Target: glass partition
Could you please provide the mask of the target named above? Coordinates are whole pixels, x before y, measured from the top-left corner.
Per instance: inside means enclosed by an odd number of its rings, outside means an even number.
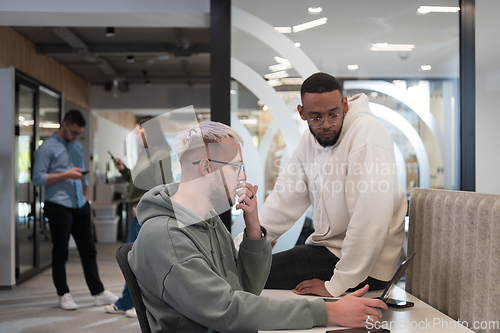
[[[18,111],[16,119],[16,123],[19,128],[19,135],[17,138],[17,178],[18,186],[17,209],[17,229],[18,268],[20,275],[35,267],[35,254],[34,250],[35,242],[35,234],[34,215],[35,211],[34,202],[34,189],[31,183],[32,156],[33,152],[32,145],[35,135],[34,127],[35,121],[35,90],[25,85],[19,85],[18,92]]]
[[[242,133],[246,142],[243,152],[250,182],[256,183],[263,190],[258,198],[260,205],[272,189],[280,169],[289,159],[308,125],[298,117],[297,106],[300,102],[300,85],[305,78],[318,71],[326,72],[335,76],[343,83],[345,95],[350,97],[358,93],[365,93],[370,101],[370,107],[393,137],[400,183],[408,196],[413,187],[459,189],[459,0],[442,0],[438,5],[449,7],[440,12],[416,0],[401,1],[393,0],[367,1],[357,0],[336,2],[316,1],[313,6],[302,1],[252,1],[234,0],[232,14],[232,53],[231,74],[234,80],[231,91],[232,103],[232,126]],[[242,218],[233,210],[233,235],[239,233],[243,226]],[[302,220],[292,235],[283,238],[291,238],[288,248],[295,244],[302,227]],[[310,212],[300,218],[304,221]]]
[[[50,265],[52,246],[50,229],[43,216],[44,187],[35,187],[32,182],[32,168],[34,161],[34,153],[44,140],[60,127],[61,95],[41,85],[35,80],[16,72],[16,102],[15,117],[16,134],[15,163],[17,174],[15,182],[16,186],[16,281],[19,283],[38,273],[43,269]]]

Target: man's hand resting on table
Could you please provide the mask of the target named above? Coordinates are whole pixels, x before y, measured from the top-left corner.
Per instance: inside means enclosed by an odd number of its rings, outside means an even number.
[[[337,324],[341,326],[358,327],[365,327],[369,323],[373,323],[379,321],[382,316],[382,311],[378,308],[387,309],[387,305],[382,301],[377,299],[361,298],[368,290],[368,284],[365,287],[345,296],[338,301],[325,303],[327,308],[329,322]]]
[[[332,297],[332,296],[327,290],[324,285],[325,281],[314,278],[316,279],[306,280],[298,284],[292,291],[293,292],[298,295],[312,294],[325,297]]]

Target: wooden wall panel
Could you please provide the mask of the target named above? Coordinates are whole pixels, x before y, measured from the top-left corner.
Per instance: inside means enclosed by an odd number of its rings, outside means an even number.
[[[136,118],[132,113],[128,112],[98,112],[97,114],[101,117],[109,120],[119,125],[132,131],[135,128]]]
[[[89,109],[89,83],[70,70],[52,57],[36,54],[34,44],[12,28],[4,26],[0,26],[0,67],[6,67],[13,66],[20,71],[48,86],[64,94],[64,98],[68,101],[84,109]]]

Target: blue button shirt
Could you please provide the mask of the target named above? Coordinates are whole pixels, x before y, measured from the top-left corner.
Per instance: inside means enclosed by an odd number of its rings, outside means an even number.
[[[50,185],[46,185],[49,174],[64,172],[74,167],[78,167],[84,170],[83,159],[83,149],[79,142],[75,141],[71,142],[67,142],[54,132],[52,136],[46,139],[43,143],[37,150],[34,155],[33,182],[34,186],[45,186],[45,201],[62,205],[69,208],[80,208],[85,205],[86,199],[83,193],[83,186],[88,186],[88,182],[86,178],[81,179],[67,179]]]

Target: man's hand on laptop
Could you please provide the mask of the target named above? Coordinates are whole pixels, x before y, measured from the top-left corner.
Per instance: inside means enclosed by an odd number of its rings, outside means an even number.
[[[306,280],[298,284],[292,291],[294,293],[298,295],[312,294],[325,297],[332,297],[332,296],[327,290],[325,287],[325,281],[318,279],[314,278],[316,279]]]
[[[382,316],[382,311],[379,309],[387,309],[387,305],[383,301],[375,299],[361,298],[368,290],[368,284],[366,286],[358,290],[343,297],[338,301],[325,303],[327,308],[329,322],[337,324],[341,326],[360,327],[365,327],[369,324],[379,321]]]

